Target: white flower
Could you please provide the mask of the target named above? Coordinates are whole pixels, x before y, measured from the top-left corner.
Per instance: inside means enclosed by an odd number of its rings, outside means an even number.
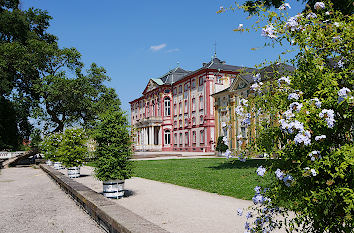
[[[279,168],[275,171],[276,177],[280,180],[282,180],[284,175],[285,175]]]
[[[242,139],[244,137],[242,135],[238,135],[237,138],[238,139]]]
[[[249,101],[245,99],[241,99],[240,102],[242,105],[247,106],[248,106],[247,102]]]
[[[324,118],[325,118],[325,119],[327,123],[327,125],[329,128],[333,128],[335,120],[334,117],[334,111],[331,109],[327,110],[329,109],[324,109],[320,112],[322,113],[319,113],[319,117]]]
[[[311,144],[311,135],[309,131],[307,130],[305,131],[299,132],[295,137],[294,139],[295,143],[295,144],[299,144],[303,143],[306,146]]]
[[[272,24],[268,24],[270,25],[266,25],[263,29],[262,27],[262,34],[260,35],[271,38],[273,39],[278,37],[275,34],[276,32],[273,25]]]
[[[243,119],[241,123],[243,126],[249,126],[251,124],[251,120],[250,117],[247,117]],[[249,115],[248,113],[247,115]]]
[[[315,161],[316,158],[321,158],[320,153],[320,151],[313,151],[308,154],[308,155],[311,159],[311,161]]]
[[[222,139],[225,144],[227,144],[228,139],[225,135]]]
[[[287,6],[290,10],[291,8],[291,7],[289,3],[284,3],[277,9],[282,10],[286,10],[286,8]]]
[[[238,29],[239,30],[241,30],[243,28],[243,24],[239,24]]]
[[[263,166],[259,166],[261,167],[258,167],[256,172],[257,172],[258,175],[263,177],[266,171],[266,170]]]
[[[321,136],[316,136],[315,139],[317,141],[321,140],[326,138],[326,135],[319,135]]]
[[[349,92],[350,94],[351,90],[346,87],[344,87],[342,88],[338,91],[338,96],[343,98],[347,98]]]
[[[288,98],[289,100],[293,99],[298,100],[300,96],[299,95],[295,93],[292,93],[288,95]]]
[[[255,83],[251,85],[250,89],[256,91],[260,92],[261,90],[261,86],[264,84],[261,82],[257,83]]]
[[[344,64],[345,63],[341,60],[339,60],[337,64],[338,69],[339,68],[343,68]]]
[[[318,10],[323,9],[325,8],[325,4],[322,2],[316,2],[314,6],[314,9]]]
[[[329,14],[330,16],[330,12],[327,11],[327,12],[324,13],[328,16]]]
[[[312,169],[310,170],[313,176],[316,176],[317,174],[316,170],[314,169]]]
[[[293,110],[296,110],[298,113],[300,111],[303,105],[303,104],[296,102],[294,102],[290,104],[289,108]]]
[[[317,18],[317,15],[314,13],[313,12],[309,13],[306,17],[306,19],[312,19]]]
[[[242,216],[243,212],[243,210],[239,208],[237,210],[237,214],[240,216]]]
[[[260,194],[256,194],[252,199],[254,203],[254,204],[258,204],[258,203],[262,204],[264,201],[264,197]]]
[[[261,189],[261,187],[260,186],[256,186],[254,189],[254,190],[258,195],[260,193]]]
[[[300,26],[298,22],[298,18],[302,16],[302,14],[299,14],[289,18],[285,25],[285,27],[291,30],[292,31],[299,30],[300,28]]]
[[[334,26],[339,27],[340,25],[340,23],[336,22],[334,22]]]
[[[225,8],[222,6],[221,5],[219,9],[222,10]]]
[[[290,175],[288,175],[284,177],[283,180],[285,184],[285,185],[289,187],[291,184],[293,180],[293,177]]]
[[[232,157],[231,152],[228,148],[225,153],[225,156],[228,158]]]
[[[315,106],[318,108],[320,108],[322,103],[320,102],[318,98],[313,98],[315,99],[311,99],[311,101],[315,101]]]
[[[278,81],[277,81],[279,86],[283,83],[287,84],[288,86],[290,83],[290,77],[288,76],[286,77],[284,76],[280,78],[279,77]]]
[[[261,80],[260,73],[257,73],[257,74],[253,76],[254,83],[255,82],[260,82]]]
[[[244,113],[244,108],[240,105],[238,105],[235,109],[236,114],[242,116]]]

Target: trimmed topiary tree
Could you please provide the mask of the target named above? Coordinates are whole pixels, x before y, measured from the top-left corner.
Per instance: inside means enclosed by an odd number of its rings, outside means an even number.
[[[129,124],[126,116],[121,109],[111,109],[100,116],[100,117],[94,131],[94,138],[97,144],[96,153],[97,160],[96,161],[96,165],[94,172],[96,177],[101,181],[118,180],[123,180],[131,177],[132,171],[132,163],[130,160],[132,153],[132,144],[129,132]]]
[[[219,136],[218,139],[216,149],[216,151],[223,153],[227,151],[228,150],[228,146],[224,143],[224,138],[223,136]]]
[[[59,146],[63,138],[63,137],[62,133],[52,133],[50,134],[45,136],[43,141],[41,142],[40,147],[41,150],[44,154],[45,159],[55,162],[59,162],[60,161],[60,157],[58,151]]]
[[[64,166],[68,168],[73,167],[78,167],[82,165],[87,154],[88,150],[86,145],[87,137],[83,129],[79,128],[75,129],[67,129],[63,134],[62,140],[60,144],[59,143],[58,153],[60,158],[60,162],[62,162]]]

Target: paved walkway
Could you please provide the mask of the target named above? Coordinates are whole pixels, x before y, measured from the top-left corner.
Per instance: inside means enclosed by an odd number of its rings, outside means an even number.
[[[168,152],[135,152],[132,160],[153,160],[174,159],[180,159],[193,158],[191,159],[198,158],[223,158],[220,156],[216,156],[214,152],[173,152],[175,151],[170,152],[166,151]]]
[[[9,168],[0,170],[0,233],[26,232],[41,233],[65,233],[82,232],[89,233],[104,232],[84,211],[80,209],[70,197],[66,194],[40,169],[35,169],[31,167],[24,167],[20,168]]]
[[[146,219],[171,232],[186,233],[203,233],[207,232],[216,233],[244,233],[244,227],[245,217],[238,216],[236,212],[238,208],[246,208],[252,204],[252,202],[219,195],[165,183],[158,182],[146,179],[134,177],[125,181],[125,188],[133,193],[130,196],[116,201],[123,206]],[[89,187],[97,192],[102,192],[102,183],[91,176],[92,172],[92,167],[83,167],[81,170],[82,177],[75,180]]]

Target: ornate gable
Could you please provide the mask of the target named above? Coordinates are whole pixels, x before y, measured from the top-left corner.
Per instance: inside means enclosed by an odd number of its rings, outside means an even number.
[[[152,90],[156,89],[159,85],[151,79],[150,79],[146,87],[143,92],[143,94],[144,94]]]

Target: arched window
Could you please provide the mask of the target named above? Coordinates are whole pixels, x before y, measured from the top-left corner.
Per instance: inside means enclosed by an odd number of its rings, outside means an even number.
[[[171,141],[170,138],[171,140],[170,136],[171,138],[170,134],[170,130],[165,130],[164,133],[165,143],[166,145],[170,145],[171,143]]]
[[[164,101],[164,115],[166,116],[170,116],[170,98],[168,97],[166,97]]]

